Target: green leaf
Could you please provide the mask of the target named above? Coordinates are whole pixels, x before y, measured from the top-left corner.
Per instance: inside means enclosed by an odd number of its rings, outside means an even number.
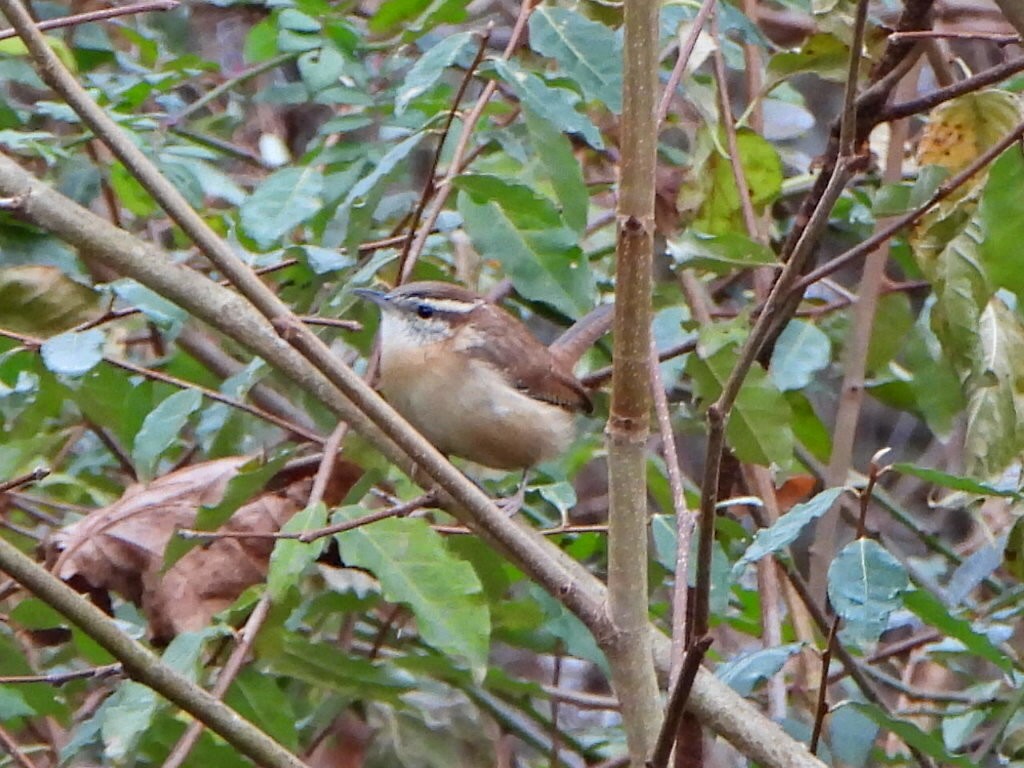
[[[605,147],[597,129],[589,117],[577,111],[575,107],[579,97],[566,89],[550,86],[538,76],[521,68],[515,61],[497,60],[492,63],[498,76],[510,86],[524,107],[532,111],[539,117],[548,121],[560,131],[581,136],[589,145],[599,150]]]
[[[242,205],[239,212],[241,227],[261,249],[268,248],[298,225],[308,220],[320,210],[322,202],[320,196],[323,185],[323,175],[314,166],[283,168],[266,179]]]
[[[793,415],[790,422],[796,440],[806,448],[814,457],[823,462],[827,462],[831,456],[832,444],[831,433],[818,416],[809,400],[803,393],[795,391],[785,392],[785,397]]]
[[[305,257],[306,261],[315,274],[320,275],[354,266],[355,261],[348,252],[335,249],[325,248],[314,245],[306,244],[298,247]]]
[[[95,328],[84,332],[67,332],[54,337],[44,342],[40,349],[42,359],[47,369],[57,374],[72,376],[80,376],[88,372],[103,359],[103,347],[106,339],[105,334],[101,329]]]
[[[550,5],[540,5],[529,19],[529,46],[541,54],[556,59],[564,72],[578,84],[588,100],[602,101],[614,114],[620,114],[622,107],[622,39],[605,25],[591,20],[572,10]]]
[[[69,278],[55,266],[26,265],[0,268],[0,327],[17,332],[45,337],[68,330],[81,323],[96,317],[100,312],[100,295],[96,291]]]
[[[689,229],[678,239],[667,243],[667,252],[678,266],[688,268],[701,269],[721,274],[736,270],[762,266],[777,267],[779,263],[771,249],[754,241],[745,235],[735,232],[713,235]]]
[[[726,427],[726,438],[740,460],[765,465],[776,464],[782,466],[788,465],[792,457],[794,438],[790,422],[791,413],[788,402],[774,386],[763,369],[754,366],[744,381]],[[710,404],[719,396],[737,360],[736,346],[727,343],[706,357],[702,356],[700,347],[697,354],[689,356],[687,370],[693,378],[695,392],[704,405]],[[702,340],[708,335],[702,330]]]
[[[818,77],[842,81],[847,75],[849,56],[849,47],[833,35],[820,33],[812,35],[805,40],[799,51],[778,53],[770,59],[767,70],[768,80],[780,81],[793,75],[806,72],[812,72]]]
[[[1020,498],[1020,494],[1016,489],[1001,488],[991,484],[980,481],[974,478],[952,474],[933,469],[918,466],[908,463],[895,463],[889,468],[893,471],[913,476],[942,487],[978,495],[1015,498]]]
[[[914,324],[914,317],[909,298],[903,293],[890,293],[879,298],[870,340],[866,365],[868,372],[881,374],[906,344],[907,337]]]
[[[305,52],[300,55],[297,62],[300,74],[310,93],[314,95],[327,88],[338,83],[346,69],[347,63],[345,57],[335,48],[329,45],[325,45],[315,50]]]
[[[421,14],[431,4],[431,0],[385,0],[370,19],[369,26],[370,30],[377,33],[386,31]]]
[[[170,395],[148,414],[135,438],[132,455],[135,468],[140,480],[144,482],[153,478],[158,459],[163,452],[173,444],[192,413],[196,411],[202,403],[202,396],[198,390],[186,389]]]
[[[151,689],[139,683],[128,681],[121,684],[104,709],[101,731],[105,757],[113,764],[121,764],[137,752],[137,745],[141,739],[152,726],[159,704],[156,693]]]
[[[495,175],[483,174],[461,174],[452,180],[453,186],[465,190],[474,201],[479,204],[495,201],[500,205],[511,223],[519,230],[542,230],[562,226],[562,217],[552,202],[529,186],[510,181]]]
[[[522,226],[523,221],[541,221],[554,210],[545,213],[542,205],[537,205],[524,212],[517,211],[507,197],[481,204],[475,203],[469,194],[463,193],[458,196],[457,206],[474,246],[484,258],[497,258],[518,292],[535,300],[543,301],[570,317],[578,318],[592,308],[594,285],[588,263],[578,246],[575,233],[564,226],[532,228]],[[524,199],[522,192],[518,189],[512,193],[512,200]],[[520,186],[506,182],[506,187],[513,188]]]
[[[566,223],[580,236],[584,232],[587,222],[589,199],[581,167],[573,152],[571,143],[566,136],[554,129],[551,123],[539,117],[526,108],[524,112],[531,141],[540,162],[540,169],[550,183],[561,206],[561,213]]]
[[[924,306],[911,330],[903,350],[901,362],[913,376],[909,384],[918,411],[922,414],[930,429],[941,438],[948,438],[956,424],[965,402],[959,379],[930,325],[931,308],[935,301],[931,301]]]
[[[421,132],[410,135],[386,152],[376,163],[370,172],[353,185],[335,212],[321,242],[324,247],[335,248],[345,244],[349,252],[354,252],[383,193],[383,186],[400,164],[418,145],[426,134]]]
[[[322,28],[321,23],[314,18],[294,8],[284,8],[278,17],[278,28],[301,33],[314,33],[319,32]]]
[[[1022,449],[1022,420],[1024,416],[1024,332],[1019,315],[1009,310],[999,298],[992,298],[979,318],[978,338],[980,345],[978,365],[968,380],[969,398],[965,452],[967,473],[997,478],[1006,467],[1018,459]]]
[[[484,598],[481,584],[471,565],[453,556],[445,546],[443,539],[422,519],[397,519],[391,518],[336,535],[344,563],[365,568],[377,577],[387,600],[407,605],[414,612],[422,638],[436,649],[465,661],[479,681],[486,671],[490,634],[489,608]],[[367,513],[360,505],[340,508],[332,518],[333,523],[353,520]]]
[[[983,634],[975,630],[968,621],[953,615],[947,607],[931,593],[919,589],[906,592],[903,596],[904,605],[927,624],[939,630],[948,636],[960,641],[973,656],[986,659],[1007,673],[1011,672],[1013,665],[1008,656],[1000,650]]]
[[[975,763],[966,757],[955,755],[946,750],[941,740],[934,735],[923,731],[912,722],[891,717],[874,705],[857,702],[847,701],[839,704],[836,708],[845,707],[852,707],[883,728],[893,733],[908,745],[939,761],[942,766],[958,766],[962,768],[975,768]]]
[[[319,690],[326,688],[340,693],[354,700],[362,700],[397,703],[401,694],[414,688],[414,679],[403,671],[383,663],[375,663],[355,654],[341,652],[338,646],[314,643],[294,632],[285,632],[283,636],[283,644],[280,652],[268,658],[271,669],[279,675],[303,681],[314,686]]]
[[[759,683],[772,677],[780,671],[788,659],[795,655],[804,647],[804,643],[790,643],[790,644],[738,654],[715,668],[715,675],[742,696],[750,696]]]
[[[806,502],[795,505],[771,526],[757,531],[754,539],[741,558],[737,561],[732,570],[732,579],[737,579],[747,565],[758,561],[767,555],[777,553],[797,539],[806,526],[826,513],[846,489],[841,487],[826,489]]]
[[[814,324],[801,320],[791,320],[783,331],[775,345],[769,370],[771,379],[781,391],[799,390],[805,388],[814,380],[815,374],[827,368],[831,360],[831,343],[828,336]]]
[[[276,541],[271,557],[267,577],[267,587],[274,602],[281,600],[287,590],[295,586],[309,565],[313,563],[325,548],[328,541],[326,536],[311,542],[302,542],[297,539],[280,539]],[[282,528],[281,532],[299,533],[323,528],[326,524],[327,516],[327,508],[322,501],[307,507],[292,517]]]
[[[1024,273],[1020,261],[1020,248],[1024,238],[1024,217],[1020,217],[1020,201],[1017,192],[1024,187],[1024,159],[1016,147],[1003,153],[989,169],[988,178],[983,191],[979,212],[984,233],[980,245],[981,260],[992,283],[1015,293],[1019,296],[1024,296]]]
[[[177,332],[188,317],[187,312],[150,289],[134,280],[125,278],[109,283],[110,287],[121,300],[138,309],[159,328],[176,336]]]
[[[1003,554],[1004,558],[1004,564],[1007,570],[1020,581],[1024,581],[1024,517],[1019,517],[1008,534]]]
[[[0,685],[0,720],[9,723],[16,718],[37,715],[36,711],[27,703],[22,695],[14,686]]]
[[[457,64],[461,66],[468,66],[470,62],[470,52],[474,49],[475,35],[470,32],[461,32],[446,37],[422,55],[409,71],[402,86],[398,91],[395,98],[395,115],[402,115],[413,100],[429,91],[441,78],[447,68]]]
[[[844,621],[842,634],[846,642],[867,645],[875,642],[886,627],[889,615],[900,607],[900,597],[910,583],[903,565],[876,542],[869,539],[858,539],[845,547],[831,564],[828,573],[828,594],[834,608]]]
[[[274,677],[247,667],[237,677],[224,700],[235,711],[265,732],[289,750],[294,751],[298,748],[298,730],[296,726],[297,715],[290,698],[286,695],[281,681]]]
[[[730,159],[722,154],[714,151],[709,157],[704,172],[709,186],[694,225],[697,230],[716,235],[744,231],[742,206]],[[736,140],[741,165],[751,201],[756,210],[761,210],[779,195],[783,179],[781,159],[775,147],[761,136],[745,129],[737,132]]]

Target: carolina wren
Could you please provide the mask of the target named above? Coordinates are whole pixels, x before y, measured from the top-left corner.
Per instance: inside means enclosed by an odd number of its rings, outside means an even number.
[[[522,322],[492,302],[460,286],[438,282],[414,282],[387,292],[358,288],[354,293],[377,304],[381,311],[379,388],[389,403],[441,451],[496,469],[525,469],[564,453],[574,437],[574,413],[593,411],[587,392],[572,373],[572,367],[584,350],[609,328],[610,308],[603,308],[587,326],[572,329],[550,348],[535,338]]]

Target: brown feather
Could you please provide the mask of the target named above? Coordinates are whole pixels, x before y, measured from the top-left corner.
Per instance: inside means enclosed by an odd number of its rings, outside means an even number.
[[[535,338],[522,322],[496,305],[485,303],[470,313],[456,335],[456,345],[474,357],[484,361],[502,371],[516,389],[535,399],[554,404],[572,411],[592,412],[593,406],[582,385],[540,341]],[[495,327],[502,332],[490,331]]]

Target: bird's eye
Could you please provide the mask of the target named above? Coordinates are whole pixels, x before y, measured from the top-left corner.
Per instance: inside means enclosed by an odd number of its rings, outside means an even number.
[[[417,308],[417,314],[420,318],[427,319],[433,316],[434,312],[434,308],[427,304],[419,304]]]

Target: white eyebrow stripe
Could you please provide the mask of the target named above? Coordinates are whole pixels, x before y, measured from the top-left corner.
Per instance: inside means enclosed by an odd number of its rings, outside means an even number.
[[[470,312],[482,304],[480,300],[471,302],[449,299],[424,298],[419,300],[441,312],[445,312],[459,314],[465,314]]]

